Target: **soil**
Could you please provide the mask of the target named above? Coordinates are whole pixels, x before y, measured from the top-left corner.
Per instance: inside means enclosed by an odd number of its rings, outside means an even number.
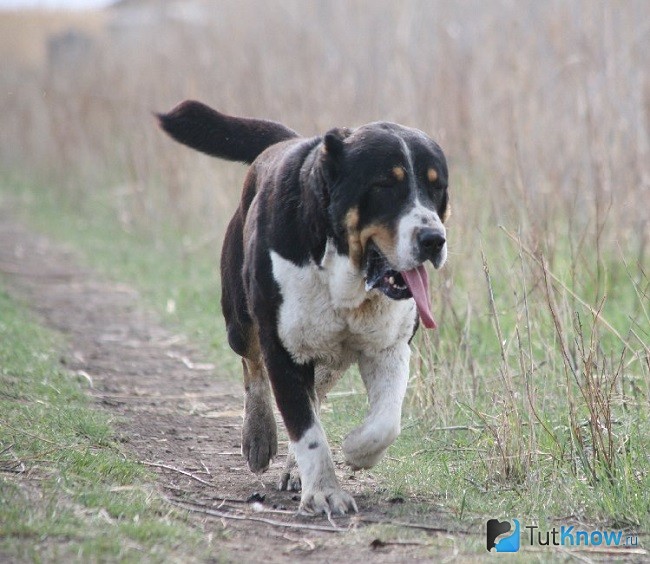
[[[243,397],[241,385],[202,360],[200,350],[163,325],[157,315],[143,306],[136,289],[103,278],[84,266],[74,251],[47,239],[0,215],[0,270],[10,293],[29,304],[46,325],[64,334],[70,347],[61,360],[68,370],[80,374],[93,383],[89,390],[98,407],[113,414],[120,441],[128,455],[148,465],[157,475],[157,490],[171,503],[188,509],[190,522],[211,537],[215,559],[246,562],[288,562],[305,559],[314,562],[371,560],[375,562],[437,561],[463,554],[465,531],[452,531],[453,521],[432,504],[428,512],[420,500],[389,499],[368,473],[352,474],[340,463],[338,473],[344,487],[354,495],[360,510],[358,515],[333,519],[298,515],[299,493],[277,491],[276,486],[286,455],[286,441],[279,444],[279,455],[267,473],[259,477],[250,473],[240,452]],[[394,524],[390,536],[375,523]],[[396,524],[408,521],[411,514],[416,528]],[[417,516],[407,509],[417,501]]]

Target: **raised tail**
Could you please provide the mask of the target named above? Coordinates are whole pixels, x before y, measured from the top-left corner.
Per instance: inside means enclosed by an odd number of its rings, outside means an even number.
[[[266,120],[228,116],[217,111],[197,101],[188,100],[181,103],[166,114],[156,114],[161,128],[177,141],[199,151],[209,155],[229,160],[251,163],[269,146],[299,136],[297,133],[281,124]]]

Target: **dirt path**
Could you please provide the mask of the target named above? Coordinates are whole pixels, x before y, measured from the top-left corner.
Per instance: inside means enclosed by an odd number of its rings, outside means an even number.
[[[145,461],[158,473],[158,489],[170,500],[195,509],[213,511],[214,515],[192,512],[190,517],[208,534],[214,535],[215,556],[225,552],[243,562],[285,562],[306,558],[314,562],[371,560],[377,562],[430,561],[435,553],[437,560],[462,552],[463,534],[448,535],[441,521],[432,508],[430,517],[418,516],[418,522],[433,528],[425,531],[401,527],[408,536],[416,535],[410,543],[370,546],[376,534],[371,522],[395,520],[395,500],[387,500],[370,478],[350,475],[341,465],[339,475],[345,487],[355,495],[361,515],[335,520],[336,526],[348,530],[342,533],[326,531],[333,526],[324,518],[296,516],[297,494],[276,491],[275,485],[285,458],[280,456],[261,480],[250,474],[240,453],[242,397],[241,387],[202,362],[200,352],[183,338],[162,327],[158,317],[141,306],[137,291],[127,286],[108,282],[82,266],[73,252],[29,231],[0,215],[0,271],[6,275],[11,293],[27,301],[47,325],[66,335],[71,349],[62,361],[70,371],[78,371],[92,379],[91,393],[98,405],[116,415],[116,425],[127,451],[138,460]],[[256,492],[262,496],[262,503],[246,503]],[[286,444],[280,444],[280,452],[286,454]],[[302,526],[323,528],[316,531]]]

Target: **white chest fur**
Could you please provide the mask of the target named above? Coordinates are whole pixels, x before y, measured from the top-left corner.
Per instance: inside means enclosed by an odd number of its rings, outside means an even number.
[[[321,265],[311,264],[298,266],[271,250],[271,257],[274,277],[280,287],[283,300],[279,313],[279,335],[285,347],[297,362],[304,363],[312,360],[333,370],[341,370],[356,361],[360,352],[369,353],[381,351],[401,341],[406,342],[411,336],[416,314],[414,300],[391,300],[376,290],[366,292],[363,277],[346,256],[339,255],[329,242]]]

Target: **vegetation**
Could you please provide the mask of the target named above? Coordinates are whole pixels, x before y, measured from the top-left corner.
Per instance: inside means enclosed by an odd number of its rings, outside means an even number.
[[[92,408],[86,393],[87,381],[64,370],[59,361],[62,342],[57,336],[39,327],[22,306],[16,304],[0,288],[0,471],[0,554],[22,561],[61,561],[71,558],[81,561],[140,561],[145,553],[148,561],[186,560],[201,553],[199,534],[185,524],[183,516],[170,510],[151,486],[151,475],[140,465],[123,454],[108,415]]]

